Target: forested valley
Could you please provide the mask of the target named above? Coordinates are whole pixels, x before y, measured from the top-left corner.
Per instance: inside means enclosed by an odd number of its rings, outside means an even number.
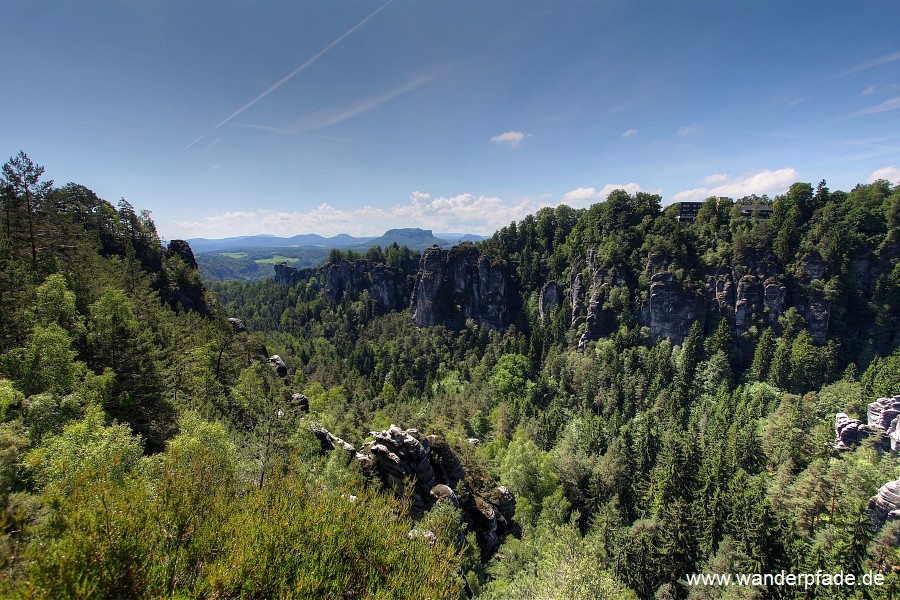
[[[15,598],[801,598],[892,598],[900,592],[900,485],[883,487],[900,478],[900,292],[900,187],[881,180],[843,192],[799,182],[778,198],[710,198],[688,222],[657,195],[619,191],[589,208],[547,207],[475,244],[416,252],[394,245],[348,256],[335,249],[320,267],[300,269],[278,264],[266,281],[203,284],[190,246],[176,239],[164,245],[148,212],[109,203],[78,183],[56,187],[23,152],[3,165],[0,238],[0,595]],[[880,573],[878,586],[691,586],[684,581],[689,573],[808,573]]]

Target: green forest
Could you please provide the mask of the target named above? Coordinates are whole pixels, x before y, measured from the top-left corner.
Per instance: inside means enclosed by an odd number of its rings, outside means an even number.
[[[587,209],[544,208],[481,242],[420,253],[398,245],[350,254],[332,250],[322,266],[292,273],[278,264],[266,280],[203,282],[188,243],[161,240],[150,215],[122,200],[113,205],[78,183],[57,186],[21,151],[2,166],[0,219],[0,596],[14,598],[657,598],[890,598],[900,595],[900,520],[873,518],[872,497],[900,475],[890,427],[871,427],[871,402],[900,393],[900,189],[883,179],[845,192],[798,182],[779,197],[710,198],[688,222],[656,194],[617,192]],[[881,586],[691,586],[684,578],[694,573],[878,573]],[[854,437],[835,430],[838,412],[854,423]]]

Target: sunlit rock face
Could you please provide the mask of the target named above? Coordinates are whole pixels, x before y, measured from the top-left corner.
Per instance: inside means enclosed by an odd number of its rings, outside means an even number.
[[[466,473],[459,459],[443,437],[435,435],[426,436],[415,429],[402,429],[394,424],[388,429],[369,433],[373,438],[358,449],[319,426],[313,429],[323,453],[340,449],[348,453],[351,460],[356,460],[369,480],[401,497],[410,499],[410,515],[418,519],[438,503],[446,502],[461,509],[463,518],[475,535],[484,561],[493,556],[507,534],[518,530],[514,517],[516,502],[512,492],[502,486],[491,487],[488,493],[477,494],[466,478]]]
[[[502,265],[494,264],[489,257],[472,246],[444,250],[434,247],[426,250],[422,257],[413,292],[410,310],[417,325],[421,327],[440,325],[459,329],[469,319],[490,329],[503,330],[508,323],[507,273]]]
[[[867,506],[871,522],[876,531],[880,530],[888,523],[900,518],[900,480],[895,480],[887,483],[880,488],[876,494],[869,501]]]
[[[892,397],[882,397],[869,404],[867,410],[867,422],[865,423],[858,419],[853,419],[844,413],[837,413],[835,417],[835,429],[836,437],[834,447],[838,450],[848,450],[870,438],[874,438],[874,447],[878,450],[883,452],[900,450],[900,394]]]

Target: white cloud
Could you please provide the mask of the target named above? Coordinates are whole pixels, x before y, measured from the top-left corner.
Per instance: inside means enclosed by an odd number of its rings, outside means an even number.
[[[900,184],[900,168],[893,166],[889,166],[882,168],[875,171],[869,176],[868,181],[870,183],[880,179],[886,180],[896,184]]]
[[[632,137],[638,134],[638,130],[633,128],[625,131],[621,134],[621,137],[625,138]]]
[[[488,235],[513,221],[517,221],[540,208],[526,198],[516,202],[507,202],[496,196],[477,196],[467,193],[454,196],[432,198],[429,194],[417,191],[410,195],[409,203],[396,205],[387,209],[369,206],[346,210],[323,203],[306,212],[287,212],[262,209],[251,211],[229,212],[219,215],[205,217],[200,220],[176,222],[182,237],[212,237],[216,238],[263,233],[284,236],[312,232],[327,236],[343,233],[354,235],[379,235],[388,229],[399,227],[418,227],[440,231],[458,231]]]
[[[322,111],[312,115],[303,121],[298,128],[302,131],[310,131],[337,124],[367,112],[403,94],[413,90],[431,81],[436,77],[436,73],[427,73],[417,76],[400,86],[367,99],[354,105],[345,107],[335,110]]]
[[[560,199],[557,194],[542,195],[535,199],[526,197],[511,202],[500,197],[466,193],[450,196],[434,196],[417,190],[411,194],[408,202],[384,208],[367,205],[358,208],[341,209],[324,202],[309,210],[289,212],[260,209],[249,211],[231,211],[191,221],[175,221],[178,230],[175,237],[188,238],[197,237],[218,238],[265,233],[284,237],[310,232],[328,236],[344,233],[358,236],[379,235],[388,229],[402,227],[418,227],[435,231],[455,231],[487,235],[544,207],[551,207],[563,203],[574,206],[584,206],[603,201],[612,191],[621,189],[633,194],[644,190],[634,182],[625,184],[608,184],[599,189],[592,187],[577,188],[567,193]]]
[[[687,136],[699,132],[699,127],[695,126],[686,126],[688,127],[683,127],[678,130],[678,135],[683,136]]]
[[[703,181],[705,184],[712,185],[720,183],[727,181],[729,176],[726,174],[712,174],[703,178]]]
[[[721,196],[737,198],[753,194],[763,194],[776,195],[784,192],[793,183],[798,180],[798,172],[792,168],[782,168],[775,170],[762,170],[731,179],[722,180],[720,185],[710,188],[702,187],[682,191],[673,196],[674,201],[696,201],[703,200],[711,196]]]
[[[859,114],[872,114],[884,112],[897,109],[900,109],[900,96],[896,96],[881,103],[862,110]]]
[[[900,52],[895,52],[856,65],[839,73],[838,76],[844,76],[873,68],[881,65],[900,60]]]
[[[630,194],[634,194],[644,190],[637,184],[632,182],[627,184],[607,184],[599,190],[594,187],[580,187],[568,192],[563,196],[562,203],[572,206],[584,206],[595,203],[605,201],[608,195],[615,190],[624,190]]]
[[[497,144],[506,144],[511,147],[515,147],[527,137],[531,136],[521,131],[508,131],[490,138],[490,142]]]
[[[874,94],[876,91],[876,87],[873,85],[871,85],[862,91],[861,95],[865,96]]]

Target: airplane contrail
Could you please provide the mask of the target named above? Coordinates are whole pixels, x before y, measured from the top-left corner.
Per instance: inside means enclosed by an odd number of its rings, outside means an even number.
[[[215,126],[216,129],[226,124],[246,110],[304,70],[313,64],[320,58],[350,35],[362,27],[386,7],[394,0],[389,0],[376,10],[336,39],[295,69],[280,79],[256,97],[240,108],[235,112]]]

